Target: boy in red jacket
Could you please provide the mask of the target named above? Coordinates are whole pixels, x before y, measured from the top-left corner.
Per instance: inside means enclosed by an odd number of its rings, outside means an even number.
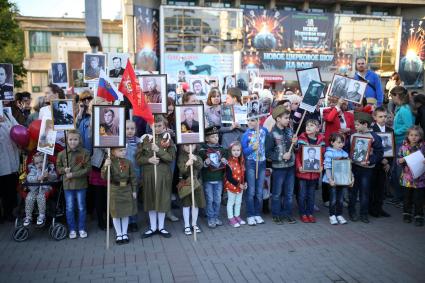
[[[320,180],[320,172],[323,167],[323,156],[325,149],[325,140],[324,135],[319,134],[319,121],[315,120],[308,120],[306,123],[306,131],[298,137],[298,150],[296,154],[295,166],[296,168],[296,176],[299,180],[299,189],[298,204],[301,221],[305,223],[314,223],[317,221],[313,215],[315,200],[315,191],[318,187],[318,184]]]

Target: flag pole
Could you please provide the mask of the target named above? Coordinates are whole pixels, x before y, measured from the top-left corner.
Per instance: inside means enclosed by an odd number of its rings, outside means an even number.
[[[109,234],[110,216],[109,217],[110,209],[110,166],[107,166],[107,204],[106,227],[106,248],[108,251],[109,247]],[[109,147],[107,152],[109,160],[111,157],[111,151]]]

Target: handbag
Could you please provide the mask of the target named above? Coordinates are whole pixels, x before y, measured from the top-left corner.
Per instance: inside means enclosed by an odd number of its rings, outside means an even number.
[[[180,180],[176,187],[177,187],[179,198],[181,199],[191,194],[192,191],[191,186],[190,178],[186,178],[188,179],[184,179]],[[200,185],[199,181],[198,180],[194,178],[194,190],[195,190],[199,189]]]

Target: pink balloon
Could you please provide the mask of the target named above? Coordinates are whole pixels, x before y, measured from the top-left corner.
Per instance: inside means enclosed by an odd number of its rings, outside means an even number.
[[[24,148],[28,146],[30,139],[30,137],[29,132],[27,128],[21,125],[16,125],[12,127],[10,131],[10,136],[13,141],[19,146],[22,148]]]

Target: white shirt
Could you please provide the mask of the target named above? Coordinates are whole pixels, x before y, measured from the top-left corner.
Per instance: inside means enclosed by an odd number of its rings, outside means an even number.
[[[381,132],[385,132],[385,125],[383,126],[378,125],[380,124],[376,124],[379,128]]]

